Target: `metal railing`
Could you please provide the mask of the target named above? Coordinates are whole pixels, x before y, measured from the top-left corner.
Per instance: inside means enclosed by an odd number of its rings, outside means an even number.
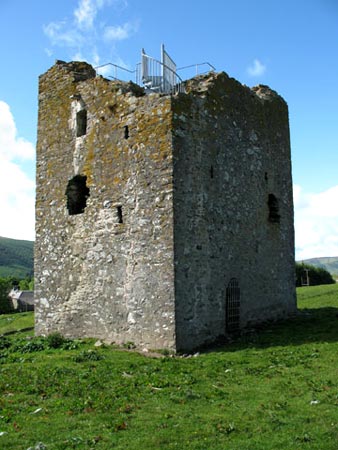
[[[113,63],[108,63],[95,67],[95,69],[97,74],[100,75],[113,79],[117,80],[126,81],[127,76],[127,74],[133,74],[133,81],[135,80],[136,68],[135,70],[131,70]],[[118,75],[119,72],[119,77]]]
[[[185,91],[182,84],[183,81],[173,68],[159,61],[154,58],[142,53],[142,61],[137,65],[136,72],[136,83],[144,86],[146,90],[153,92],[168,93],[174,94]]]
[[[191,73],[193,68],[194,68],[194,75],[190,76],[189,77],[195,76],[211,72],[216,70],[214,66],[211,63],[207,62],[201,62],[203,63],[199,63],[186,66],[182,67],[176,69],[177,73],[179,71],[191,69],[190,70]],[[206,67],[207,65],[208,69],[206,70],[200,71],[201,67]],[[189,78],[187,77],[186,77],[184,78],[187,79]]]
[[[193,68],[195,73],[185,78],[186,79],[209,72],[215,71],[215,67],[208,62],[194,64],[182,67],[175,70],[167,65],[159,61],[154,58],[142,53],[142,61],[136,65],[136,70],[131,70],[113,63],[108,63],[95,67],[96,73],[105,77],[116,80],[127,81],[132,81],[139,85],[144,87],[149,92],[154,92],[170,94],[177,94],[185,91],[183,80],[177,72],[190,69],[191,72]],[[201,67],[208,67],[207,70],[201,71]],[[132,74],[132,80],[129,78]]]

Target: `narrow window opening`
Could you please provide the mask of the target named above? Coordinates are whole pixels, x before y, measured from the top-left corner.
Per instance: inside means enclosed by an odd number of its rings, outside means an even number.
[[[280,222],[279,205],[278,200],[273,194],[269,194],[268,200],[269,214],[269,221],[273,223],[278,223]]]
[[[67,203],[67,208],[70,215],[74,215],[83,213],[87,205],[86,203],[89,196],[89,189],[86,184],[87,176],[77,175],[70,180],[69,180],[66,191]]]
[[[81,109],[83,110],[78,111],[76,117],[77,137],[79,137],[85,135],[87,131],[87,110],[85,109]]]
[[[121,224],[123,223],[123,219],[122,206],[117,206],[117,213],[118,223]]]
[[[268,180],[268,174],[266,171],[264,176],[266,183]]]
[[[213,179],[214,177],[214,168],[211,164],[210,169],[210,178]]]
[[[238,281],[236,278],[232,278],[229,283],[226,289],[225,321],[226,328],[226,332],[230,333],[238,331],[240,327],[240,290]]]
[[[124,138],[127,139],[129,138],[129,129],[127,124],[125,127],[124,125]]]

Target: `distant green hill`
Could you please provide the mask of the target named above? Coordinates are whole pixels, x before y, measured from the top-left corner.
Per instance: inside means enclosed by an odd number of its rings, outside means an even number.
[[[306,264],[308,264],[325,269],[333,275],[338,275],[338,257],[321,257],[319,258],[312,258],[301,261],[299,262],[303,262]]]
[[[0,277],[14,276],[20,278],[25,278],[26,275],[33,275],[33,252],[34,242],[32,241],[18,240],[0,237]]]

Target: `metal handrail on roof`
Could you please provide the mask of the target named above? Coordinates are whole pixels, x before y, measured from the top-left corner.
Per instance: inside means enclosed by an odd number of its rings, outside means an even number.
[[[168,55],[166,55],[167,61],[172,62],[171,67],[165,63],[161,62],[142,51],[142,61],[137,65],[136,74],[136,83],[145,87],[146,91],[175,94],[181,92],[185,92],[182,83],[183,81],[180,76],[176,73],[174,64]]]
[[[179,71],[188,69],[195,68],[195,76],[214,71],[216,70],[214,66],[211,63],[207,62],[203,62],[201,63],[200,63],[189,65],[182,67],[176,69],[176,71]],[[198,71],[201,66],[208,66],[209,68],[209,69],[202,72]]]
[[[97,74],[105,75],[109,78],[117,80],[125,81],[126,75],[133,74],[134,82],[139,85],[144,87],[147,93],[153,92],[169,94],[176,94],[181,92],[185,92],[184,84],[182,78],[177,72],[188,69],[195,68],[195,76],[210,72],[215,71],[215,67],[208,62],[199,63],[186,66],[177,69],[175,63],[166,51],[163,44],[161,47],[161,61],[147,55],[143,49],[141,55],[141,62],[137,64],[134,71],[113,63],[108,63],[95,67]],[[208,66],[208,70],[200,72],[201,66]],[[109,70],[103,68],[109,68],[110,65],[113,70],[113,75],[109,74]]]
[[[111,62],[104,64],[95,67],[97,74],[101,74],[99,73],[100,69],[101,69],[105,67],[112,66],[114,69],[114,76],[110,75],[107,75],[109,78],[117,80],[121,80],[121,78],[117,76],[117,72],[118,70],[126,72],[132,74],[136,74],[136,68],[135,70],[131,70],[113,63],[109,63]]]

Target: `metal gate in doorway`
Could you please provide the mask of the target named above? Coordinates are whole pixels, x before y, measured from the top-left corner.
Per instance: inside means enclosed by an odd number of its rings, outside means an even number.
[[[226,331],[228,333],[230,333],[238,331],[240,326],[240,290],[238,281],[236,278],[232,278],[229,283],[226,289],[225,319]]]

